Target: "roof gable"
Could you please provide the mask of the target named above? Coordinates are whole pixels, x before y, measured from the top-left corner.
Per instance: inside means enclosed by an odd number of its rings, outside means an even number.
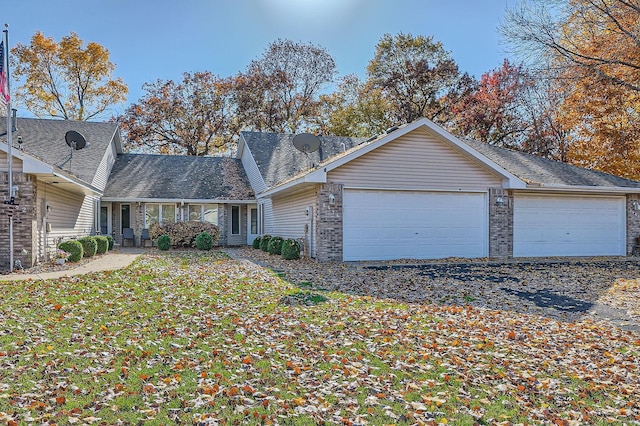
[[[321,144],[319,150],[306,154],[299,151],[293,146],[293,139],[294,135],[262,132],[251,132],[243,131],[240,138],[248,147],[268,188],[273,187],[293,177],[318,165],[323,162],[364,142],[365,138],[353,138],[333,136],[320,136]]]
[[[17,118],[16,125],[17,130],[13,132],[12,139],[14,151],[20,149],[25,153],[49,165],[77,178],[84,183],[91,185],[107,150],[114,143],[117,151],[121,151],[118,127],[117,123],[108,123],[62,120],[22,118]],[[70,130],[74,130],[80,132],[88,142],[88,146],[81,150],[71,152],[71,150],[65,141],[65,133]],[[0,120],[0,137],[6,144],[6,120]],[[18,145],[19,137],[23,144]]]
[[[136,154],[121,154],[117,158],[110,175],[104,195],[104,200],[166,200],[170,199],[181,200],[254,200],[254,194],[249,184],[240,160],[224,157],[207,157],[172,155]]]

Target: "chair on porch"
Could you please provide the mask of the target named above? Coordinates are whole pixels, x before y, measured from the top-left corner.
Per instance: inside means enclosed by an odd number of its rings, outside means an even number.
[[[123,237],[122,246],[124,247],[127,240],[131,240],[131,246],[134,247],[135,245],[135,236],[132,228],[123,228]]]
[[[152,244],[153,246],[153,243],[150,238],[149,231],[147,228],[143,228],[141,232],[141,245],[142,247],[146,247],[146,241],[150,241]]]

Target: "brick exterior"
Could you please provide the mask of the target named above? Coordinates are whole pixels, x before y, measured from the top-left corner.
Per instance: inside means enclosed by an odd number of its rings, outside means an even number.
[[[321,185],[318,191],[317,202],[314,211],[316,226],[316,260],[319,262],[342,261],[343,257],[343,185],[335,183],[327,183]],[[331,193],[335,198],[335,204],[331,206],[329,200]]]
[[[13,226],[14,262],[18,259],[25,268],[33,266],[37,256],[37,232],[36,201],[37,195],[35,182],[32,176],[21,173],[13,173],[13,182],[18,188],[16,206],[0,204],[0,268],[8,269],[10,257],[9,248],[9,210],[13,211]],[[0,173],[0,194],[8,196],[9,191],[8,178],[8,173]]]
[[[501,188],[491,188],[489,191],[489,257],[496,258],[504,258],[513,256],[513,197],[508,191]],[[496,205],[497,197],[502,197],[504,204],[503,206]]]
[[[634,254],[636,255],[640,254],[640,246],[637,242],[637,238],[640,237],[640,195],[636,194],[631,195],[627,195],[626,202],[626,210],[627,228],[626,232],[627,236],[626,241],[626,252],[628,256]]]

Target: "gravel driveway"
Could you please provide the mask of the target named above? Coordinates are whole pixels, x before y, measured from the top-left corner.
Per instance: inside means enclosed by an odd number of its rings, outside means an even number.
[[[413,261],[362,263],[333,263],[319,264],[311,260],[284,261],[280,257],[250,248],[231,248],[225,250],[231,257],[251,261],[272,269],[295,284],[318,290],[323,289],[381,298],[390,298],[409,303],[430,303],[452,305],[464,305],[497,310],[507,310],[568,322],[578,322],[586,320],[607,321],[621,328],[640,333],[640,261],[630,258],[548,259],[519,260],[500,263],[471,261],[458,259],[419,263]]]

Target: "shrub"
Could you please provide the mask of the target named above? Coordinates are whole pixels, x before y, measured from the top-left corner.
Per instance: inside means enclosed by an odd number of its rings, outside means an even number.
[[[196,247],[201,250],[211,250],[211,249],[213,245],[213,240],[210,234],[206,232],[201,232],[196,238]]]
[[[263,251],[267,252],[268,250],[268,245],[271,238],[271,236],[269,235],[263,235],[260,242],[260,249]]]
[[[83,246],[79,241],[75,240],[68,240],[70,241],[65,241],[59,244],[58,248],[70,254],[67,260],[71,262],[77,262],[81,260],[83,256]]]
[[[267,251],[271,254],[273,254],[280,255],[283,241],[283,238],[279,237],[272,237],[269,242]]]
[[[115,244],[115,240],[114,239],[111,235],[107,235],[106,237],[108,241],[108,250],[113,250]]]
[[[171,239],[169,235],[168,234],[164,234],[160,236],[159,236],[157,240],[157,243],[159,250],[169,250],[169,249],[171,245]]]
[[[296,259],[300,259],[300,244],[295,240],[291,239],[287,239],[282,242],[281,253],[282,257],[287,260]]]
[[[97,236],[93,237],[95,238],[97,245],[97,254],[102,254],[106,253],[109,249],[109,241],[107,237],[105,236]]]
[[[255,249],[259,249],[260,247],[261,237],[259,236],[253,240],[252,247]]]
[[[149,229],[149,235],[152,240],[156,240],[161,236],[167,234],[170,238],[170,245],[173,247],[196,247],[196,240],[198,235],[204,232],[208,233],[212,238],[212,246],[218,243],[220,235],[220,230],[218,226],[207,222],[191,221],[186,222],[182,222],[162,224],[154,224]]]
[[[87,236],[79,239],[78,241],[82,244],[83,250],[83,257],[93,257],[97,252],[97,243],[95,238],[91,236]]]

